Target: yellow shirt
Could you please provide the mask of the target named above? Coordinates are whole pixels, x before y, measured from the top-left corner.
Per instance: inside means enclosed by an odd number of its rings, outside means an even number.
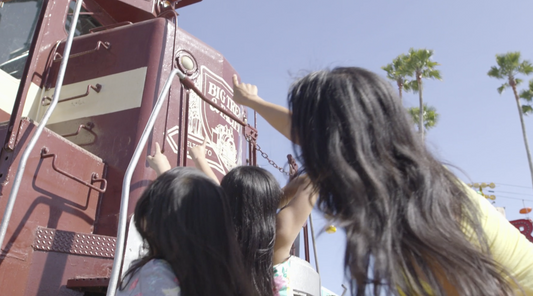
[[[525,236],[520,233],[518,229],[511,224],[483,197],[468,187],[468,194],[479,206],[481,217],[482,228],[484,229],[489,247],[492,253],[493,258],[511,274],[522,288],[526,295],[533,295],[533,244]],[[517,290],[517,295],[520,295]]]
[[[480,219],[481,225],[486,235],[487,241],[493,257],[495,261],[506,269],[514,278],[516,282],[520,285],[526,296],[533,296],[533,244],[500,214],[495,207],[490,204],[485,198],[470,188],[464,185],[468,195],[478,207],[480,211]],[[517,287],[514,288],[516,295],[523,295]],[[406,295],[403,291],[399,291],[400,295],[405,296]],[[432,290],[423,283],[427,291]],[[465,231],[470,234],[467,225]]]

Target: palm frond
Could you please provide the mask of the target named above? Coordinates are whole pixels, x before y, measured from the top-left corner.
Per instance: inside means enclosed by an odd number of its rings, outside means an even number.
[[[525,60],[519,65],[518,70],[518,72],[523,74],[528,75],[532,73],[533,71],[533,66],[529,60]]]
[[[402,80],[406,77],[411,75],[412,70],[411,72],[407,66],[407,62],[408,58],[405,54],[400,54],[398,57],[394,58],[392,63],[388,64],[385,66],[381,67],[383,70],[387,72],[387,78],[388,78],[395,81]]]
[[[438,80],[442,80],[441,74],[439,70],[430,70],[428,74],[428,78],[436,79]]]
[[[529,81],[529,89],[523,90],[520,92],[519,97],[528,102],[532,102],[533,100],[533,79]]]
[[[487,75],[490,77],[499,78],[497,79],[502,79],[504,78],[504,74],[503,76],[501,69],[495,66],[492,66],[490,70],[488,71]]]
[[[509,83],[506,82],[500,86],[497,90],[499,94],[502,94],[504,90],[510,86]]]
[[[416,80],[405,80],[403,85],[406,92],[418,93],[419,88]]]
[[[442,80],[440,71],[434,68],[440,65],[436,62],[431,60],[433,54],[433,50],[423,49],[418,49],[410,48],[407,56],[407,60],[406,64],[415,77],[419,75],[423,78],[426,78]]]
[[[521,106],[522,112],[524,115],[528,115],[532,113],[533,113],[533,107],[530,105],[523,105]]]
[[[436,126],[440,117],[435,108],[424,103],[423,108],[423,112],[424,130],[428,130]],[[419,120],[419,107],[412,107],[407,110],[415,126],[418,124]]]
[[[523,99],[528,102],[531,102],[533,99],[533,91],[530,89],[526,90],[522,90],[519,95],[519,97]]]

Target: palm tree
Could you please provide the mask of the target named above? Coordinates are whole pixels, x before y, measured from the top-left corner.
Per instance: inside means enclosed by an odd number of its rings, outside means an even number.
[[[523,114],[529,114],[532,110],[530,105],[521,106],[520,101],[520,97],[517,91],[517,86],[523,81],[515,76],[519,74],[528,75],[533,72],[533,66],[530,61],[527,60],[521,61],[520,52],[507,52],[509,53],[496,55],[496,59],[498,66],[492,66],[488,72],[488,76],[499,79],[505,79],[506,81],[497,89],[500,94],[508,87],[512,88],[519,114],[523,137],[529,164],[532,181],[533,186],[533,165],[529,148],[523,116]],[[527,101],[531,101],[531,98],[529,97],[532,85],[530,81],[530,90],[521,92],[521,94]]]
[[[434,68],[440,64],[431,60],[433,54],[433,50],[424,49],[420,49],[416,50],[412,48],[409,51],[407,62],[407,68],[416,79],[416,90],[413,91],[418,91],[419,97],[419,103],[418,130],[423,140],[424,134],[423,97],[423,92],[422,79],[426,78],[442,80],[441,75],[439,70]]]
[[[435,108],[426,104],[424,104],[423,109],[423,119],[425,132],[434,127],[435,127],[438,122],[439,116]],[[418,126],[419,121],[420,123],[419,116],[420,116],[419,107],[413,107],[408,109],[408,113],[409,113],[412,119],[414,124]]]
[[[399,92],[400,102],[402,102],[402,90],[410,91],[412,83],[405,77],[411,76],[412,72],[407,67],[408,57],[404,53],[393,59],[393,62],[384,66],[380,68],[387,72],[387,76],[390,80],[395,81],[398,87]]]

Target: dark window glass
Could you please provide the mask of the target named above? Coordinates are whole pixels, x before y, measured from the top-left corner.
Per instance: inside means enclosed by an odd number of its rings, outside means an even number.
[[[4,71],[0,75],[7,74],[19,80],[22,76],[28,53],[39,16],[43,0],[14,0],[4,4],[0,11],[0,71]]]
[[[82,7],[76,28],[75,36],[78,36],[90,33],[90,30],[97,27],[100,27],[101,25],[87,10]],[[65,27],[67,34],[70,29],[73,14],[76,4],[73,0],[70,3],[69,10],[65,24]]]

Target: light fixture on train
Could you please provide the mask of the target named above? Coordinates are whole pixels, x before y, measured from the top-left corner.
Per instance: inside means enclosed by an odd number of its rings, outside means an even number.
[[[192,54],[188,51],[184,50],[181,50],[176,53],[176,57],[175,60],[178,68],[191,79],[196,77],[198,74],[198,64],[196,60]]]

